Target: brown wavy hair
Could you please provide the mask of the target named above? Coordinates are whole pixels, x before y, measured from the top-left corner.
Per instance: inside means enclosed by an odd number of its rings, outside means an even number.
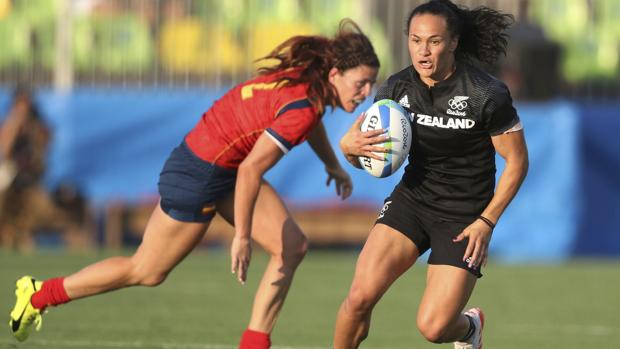
[[[294,36],[282,43],[266,56],[257,61],[274,59],[280,62],[272,66],[258,68],[259,76],[292,69],[300,72],[299,76],[293,77],[285,74],[276,80],[287,86],[308,83],[308,98],[319,114],[323,114],[327,106],[336,107],[338,103],[337,90],[328,82],[328,73],[334,66],[341,72],[362,65],[378,68],[380,67],[379,60],[370,41],[355,22],[350,19],[344,19],[340,22],[338,31],[333,38],[321,36]]]

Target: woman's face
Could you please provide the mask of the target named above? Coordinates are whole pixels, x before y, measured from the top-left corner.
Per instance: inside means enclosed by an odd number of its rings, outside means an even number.
[[[370,94],[378,73],[378,68],[372,67],[365,65],[360,65],[354,68],[348,69],[342,72],[336,68],[332,68],[329,73],[329,82],[335,87],[338,94],[339,106],[347,112],[353,112],[357,106],[363,102]]]
[[[422,81],[431,86],[438,82],[446,79],[453,72],[455,58],[454,53],[458,43],[458,38],[452,38],[448,29],[445,17],[431,14],[420,14],[413,17],[409,25],[408,43],[408,47],[413,66],[418,73]]]

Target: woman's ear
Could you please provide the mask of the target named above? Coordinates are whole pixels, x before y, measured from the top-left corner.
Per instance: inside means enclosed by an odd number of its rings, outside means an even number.
[[[340,71],[335,67],[332,67],[328,73],[328,80],[331,84],[335,84],[334,83],[336,76],[340,74]]]
[[[460,37],[456,36],[452,38],[450,42],[450,52],[455,52],[458,46],[459,38]]]

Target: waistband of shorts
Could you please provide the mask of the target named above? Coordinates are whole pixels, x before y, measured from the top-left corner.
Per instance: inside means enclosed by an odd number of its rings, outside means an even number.
[[[227,175],[236,176],[237,170],[235,169],[231,169],[225,168],[202,159],[197,155],[193,152],[184,139],[179,146],[182,151],[188,156],[192,163],[202,168],[203,169],[208,170],[212,169],[219,174]]]
[[[454,215],[446,214],[446,212],[438,210],[427,205],[421,200],[417,196],[414,190],[408,186],[405,182],[401,180],[397,185],[396,189],[402,192],[409,197],[411,201],[415,206],[416,210],[418,210],[424,214],[429,216],[438,218],[438,219],[447,221],[466,222],[472,222],[476,219],[477,215]]]

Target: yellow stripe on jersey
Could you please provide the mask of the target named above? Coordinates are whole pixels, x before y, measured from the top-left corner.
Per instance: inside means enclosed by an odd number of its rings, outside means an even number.
[[[246,85],[241,88],[241,96],[242,100],[245,100],[253,97],[254,90],[270,90],[276,88],[278,84],[278,82],[272,82],[270,83],[255,83]]]

